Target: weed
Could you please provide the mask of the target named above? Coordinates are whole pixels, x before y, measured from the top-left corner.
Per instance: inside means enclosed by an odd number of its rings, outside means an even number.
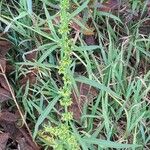
[[[150,109],[149,105],[150,93],[150,56],[149,49],[150,45],[149,34],[149,9],[148,1],[135,0],[125,1],[114,1],[110,0],[106,1],[72,0],[74,1],[64,0],[59,1],[37,0],[24,0],[16,1],[1,0],[0,7],[0,35],[4,36],[0,41],[0,55],[5,44],[1,41],[5,38],[12,43],[12,48],[6,53],[6,49],[2,55],[6,60],[6,75],[11,87],[13,87],[15,103],[10,99],[5,106],[1,105],[2,110],[8,109],[12,112],[16,110],[17,106],[22,115],[22,123],[27,126],[36,142],[44,149],[75,149],[91,150],[114,149],[129,149],[136,150],[149,149],[150,142],[150,132],[149,128],[150,122]],[[0,79],[0,89],[7,88]],[[7,101],[9,92],[4,90],[7,95]],[[1,131],[6,132],[3,128]],[[96,91],[93,95],[92,91]],[[36,58],[33,54],[36,53]]]
[[[61,36],[60,43],[59,41],[60,49],[60,54],[61,58],[59,68],[59,74],[62,75],[63,75],[63,84],[64,84],[62,88],[59,92],[60,96],[60,104],[63,108],[64,106],[64,113],[62,113],[62,117],[61,120],[64,121],[57,126],[59,127],[45,127],[43,134],[47,134],[53,137],[50,141],[54,141],[50,144],[54,149],[59,150],[69,149],[72,150],[76,150],[80,149],[76,139],[74,135],[71,133],[69,123],[73,118],[73,114],[70,112],[69,112],[68,108],[71,104],[72,103],[71,96],[72,87],[71,86],[71,79],[70,75],[71,75],[70,67],[72,62],[71,57],[72,50],[71,46],[71,42],[69,39],[69,30],[70,32],[69,26],[70,18],[69,20],[70,15],[68,11],[70,6],[69,1],[70,0],[64,0],[60,1],[60,25],[59,32]],[[47,138],[43,139],[46,140],[46,139]]]

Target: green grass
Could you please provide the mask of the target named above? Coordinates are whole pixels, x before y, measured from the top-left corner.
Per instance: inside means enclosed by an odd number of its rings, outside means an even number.
[[[71,69],[71,78],[74,85],[77,81],[95,87],[98,91],[97,97],[84,107],[80,123],[75,120],[71,123],[72,134],[77,138],[82,150],[124,149],[140,150],[144,149],[150,149],[150,90],[150,42],[149,35],[144,35],[140,33],[140,28],[145,20],[149,20],[148,16],[143,18],[132,20],[125,24],[123,15],[120,15],[98,11],[97,9],[90,11],[87,0],[80,2],[75,0],[71,2],[80,5],[70,10],[71,12],[70,19],[72,20],[81,12],[84,19],[75,21],[81,28],[81,32],[74,44],[72,41],[72,49],[73,51]],[[9,40],[13,43],[13,47],[7,56],[8,59],[16,69],[8,77],[16,94],[16,98],[20,107],[24,111],[25,117],[34,127],[31,130],[34,137],[38,144],[47,149],[49,144],[38,136],[39,130],[44,130],[43,126],[58,126],[61,122],[61,108],[58,109],[59,95],[59,88],[62,87],[62,80],[58,73],[58,67],[60,60],[60,44],[61,37],[58,30],[60,24],[54,24],[53,19],[59,15],[59,2],[49,1],[30,0],[26,2],[25,0],[15,1],[11,1],[2,0],[0,3],[0,30],[6,32]],[[24,93],[20,88],[19,81],[21,76],[32,69],[38,69],[37,78],[37,83],[31,86],[27,83]],[[95,28],[95,37],[97,41],[95,45],[87,45],[85,41],[85,36],[83,32],[86,23]],[[140,10],[141,14],[145,12],[147,8],[144,2],[133,0],[130,4],[131,13]],[[33,62],[29,61],[24,58],[25,54],[32,50],[37,50],[38,54],[38,58]],[[77,73],[74,69],[79,64],[84,67],[84,75]],[[70,30],[70,39],[74,40],[74,34]],[[92,20],[88,23],[88,16]],[[58,9],[51,7],[53,6],[58,7]],[[49,29],[51,33],[47,32]]]

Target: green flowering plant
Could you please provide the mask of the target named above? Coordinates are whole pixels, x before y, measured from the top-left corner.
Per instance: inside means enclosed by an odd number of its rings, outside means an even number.
[[[71,95],[72,91],[71,88],[72,86],[70,74],[70,67],[72,62],[71,58],[72,48],[71,43],[69,39],[69,30],[70,32],[69,25],[70,21],[69,19],[69,15],[70,15],[68,11],[69,9],[69,0],[61,0],[60,3],[60,25],[59,32],[61,36],[61,39],[59,44],[60,46],[61,51],[61,55],[60,53],[61,58],[58,73],[64,77],[62,77],[64,85],[61,89],[60,87],[59,94],[61,97],[59,101],[63,109],[64,107],[64,113],[63,111],[61,121],[63,122],[59,125],[55,127],[51,127],[47,126],[44,128],[44,132],[40,133],[40,137],[44,138],[47,142],[50,141],[50,146],[53,147],[54,150],[80,150],[79,144],[78,143],[74,135],[72,134],[71,129],[69,125],[69,123],[73,118],[73,113],[68,111],[69,110],[68,108],[72,103]]]
[[[71,134],[70,129],[68,125],[62,124],[56,127],[45,127],[44,131],[39,135],[46,140],[46,141],[50,143],[51,147],[53,147],[54,150],[78,150],[80,149],[78,143],[77,145],[76,139],[72,133]],[[49,133],[48,137],[47,134],[47,133]]]
[[[74,117],[70,116],[73,114],[71,113],[69,113],[67,107],[71,105],[72,101],[71,103],[71,82],[69,73],[71,64],[72,62],[71,57],[71,53],[72,51],[70,42],[68,34],[70,30],[69,29],[69,24],[70,20],[69,19],[69,15],[70,15],[68,11],[69,9],[69,4],[70,6],[69,0],[64,0],[60,1],[60,9],[61,7],[60,14],[60,27],[59,31],[62,37],[60,42],[61,50],[61,59],[59,69],[59,74],[63,75],[63,79],[64,85],[62,89],[61,87],[60,94],[61,96],[60,105],[64,107],[65,112],[64,114],[66,115],[62,115],[62,120],[69,121]]]

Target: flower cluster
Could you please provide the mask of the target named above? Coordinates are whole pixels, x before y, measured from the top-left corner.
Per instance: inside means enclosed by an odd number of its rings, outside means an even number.
[[[62,37],[60,42],[61,50],[61,59],[59,69],[59,74],[63,75],[63,79],[64,85],[62,89],[60,91],[61,98],[60,101],[60,105],[63,106],[67,111],[67,107],[71,105],[72,101],[71,103],[71,85],[70,68],[72,62],[71,57],[72,48],[71,50],[71,43],[69,39],[68,32],[69,34],[69,15],[70,15],[68,11],[69,7],[69,0],[61,0],[60,3],[60,9],[61,7],[60,14],[60,27],[59,31]],[[64,120],[68,119],[68,121],[73,118],[71,117],[72,113],[66,112],[64,112],[68,114],[66,115],[62,115],[62,120]]]
[[[69,9],[69,0],[61,0],[60,3],[60,25],[59,32],[61,36],[61,39],[59,44],[61,49],[60,57],[61,59],[59,67],[59,74],[63,76],[63,81],[64,85],[63,86],[59,91],[59,95],[61,96],[60,100],[60,104],[64,109],[64,113],[62,113],[62,117],[61,119],[62,123],[58,126],[54,127],[45,127],[44,131],[40,136],[44,138],[48,143],[52,146],[54,150],[80,150],[80,148],[76,139],[74,135],[73,135],[69,126],[69,122],[73,119],[73,113],[68,111],[70,110],[68,108],[72,103],[71,95],[72,91],[71,88],[72,86],[70,72],[70,67],[72,62],[71,58],[72,48],[71,43],[69,39],[69,15],[70,15],[68,11]],[[47,141],[52,141],[50,142]]]
[[[49,144],[50,141],[50,144],[53,148],[55,150],[78,150],[80,149],[77,143],[75,138],[72,134],[71,132],[70,134],[70,130],[68,126],[68,125],[61,124],[60,126],[56,127],[45,127],[44,133],[43,131],[40,135],[40,136],[44,138]],[[48,133],[50,133],[50,135],[48,136],[45,135]]]

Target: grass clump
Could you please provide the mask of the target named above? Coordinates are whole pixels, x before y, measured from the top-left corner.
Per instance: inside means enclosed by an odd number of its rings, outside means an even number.
[[[36,0],[28,1],[23,0],[17,1],[11,1],[2,0],[0,3],[0,29],[13,44],[12,48],[7,54],[7,60],[15,69],[6,75],[7,76],[15,92],[17,101],[20,108],[24,113],[24,117],[29,126],[33,135],[33,139],[45,150],[52,148],[57,150],[74,149],[76,150],[81,149],[85,150],[122,149],[136,150],[149,149],[150,143],[150,109],[149,105],[150,93],[150,55],[149,50],[150,44],[149,17],[148,13],[150,9],[144,1],[120,1],[119,5],[109,7],[112,1],[79,1],[75,0],[71,1],[67,0],[55,1],[40,1]],[[8,102],[10,109],[15,110],[17,106],[12,102]],[[36,57],[29,59],[26,56],[36,51]],[[73,98],[73,91],[77,92],[77,98]],[[74,117],[78,114],[78,120]],[[107,6],[102,9],[102,5]],[[94,91],[96,91],[93,99]]]

